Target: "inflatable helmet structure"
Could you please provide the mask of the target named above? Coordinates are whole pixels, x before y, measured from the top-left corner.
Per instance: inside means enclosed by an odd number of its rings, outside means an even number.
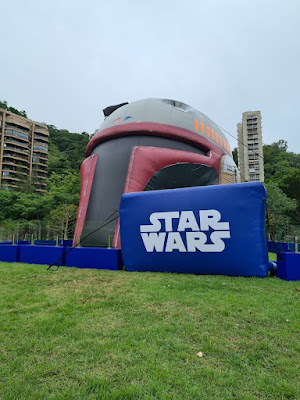
[[[166,99],[147,99],[129,103],[125,103],[104,109],[105,119],[99,130],[88,143],[86,151],[86,159],[81,166],[81,193],[73,244],[77,244],[80,239],[82,246],[108,246],[110,242],[113,247],[121,247],[118,219],[98,229],[103,224],[118,210],[122,194],[131,192],[233,183],[239,181],[237,168],[232,158],[232,153],[226,137],[219,127],[205,115],[182,102]]]

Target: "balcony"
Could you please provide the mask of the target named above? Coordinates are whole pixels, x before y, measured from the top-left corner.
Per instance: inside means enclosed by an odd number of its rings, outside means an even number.
[[[34,171],[35,171],[43,175],[40,176],[47,177],[47,170],[40,169],[39,167],[35,168],[34,167]]]
[[[23,140],[27,142],[29,142],[29,134],[10,129],[5,129],[5,135],[8,136],[17,137],[19,139]]]
[[[2,172],[2,176],[11,177],[17,177],[20,173],[20,175],[24,175],[27,176],[28,174],[29,173],[19,171],[15,168],[5,165],[5,167],[3,164]]]
[[[37,130],[41,131],[41,132],[46,134],[49,135],[49,132],[47,127],[46,126],[36,125],[35,126],[35,130]]]
[[[10,191],[11,188],[15,188],[15,185],[12,185],[5,182],[5,185],[1,185],[1,190]]]
[[[15,130],[26,133],[27,135],[30,134],[30,130],[29,128],[27,129],[23,127],[21,127],[16,124],[7,122],[5,126],[5,128]]]
[[[12,173],[8,171],[4,171],[3,173],[2,171],[2,179],[3,179],[7,180],[5,179],[16,181],[20,181],[20,179],[19,178],[15,178],[17,177]]]
[[[49,142],[49,137],[47,136],[43,136],[36,133],[34,135],[34,139],[37,139],[43,141],[43,145],[44,143],[44,142],[48,144]]]
[[[15,183],[17,182],[11,181],[7,181],[3,180],[6,178],[2,178],[1,189],[4,190],[8,191],[12,189],[16,188],[16,184]]]
[[[25,163],[29,164],[29,158],[25,156],[24,158],[21,154],[14,153],[7,151],[4,150],[3,155],[4,158],[12,158],[10,159],[21,161]]]
[[[37,175],[39,174],[43,177],[47,176],[47,170],[44,169],[37,165],[34,165],[32,171],[32,172],[35,176],[39,176]]]
[[[48,158],[46,153],[38,153],[34,152],[33,154],[33,158],[39,160],[39,163],[42,163],[46,165],[48,161]]]
[[[28,144],[25,142],[20,142],[16,140],[12,139],[14,138],[5,137],[4,140],[5,143],[8,144],[15,145],[22,148],[23,149],[30,151],[29,150],[29,142]]]
[[[26,165],[20,163],[12,162],[9,158],[8,160],[3,158],[2,162],[3,166],[3,170],[4,169],[4,165],[7,166],[5,165],[11,166],[15,166],[16,168],[16,170],[20,168],[24,169],[29,170],[29,167]]]
[[[33,150],[37,151],[35,150],[41,151],[47,153],[48,153],[48,147],[47,147],[44,145],[38,144],[34,144],[33,146]]]
[[[3,151],[3,156],[6,157],[10,157],[15,158],[15,157],[23,161],[29,161],[29,156],[27,153],[23,152],[20,150],[16,149],[4,148]]]
[[[9,114],[11,115],[7,115],[6,120],[6,125],[10,124],[9,125],[14,127],[17,129],[24,130],[28,132],[31,130],[31,123],[26,120],[23,121],[22,118],[24,117],[19,117],[14,114],[13,115]]]
[[[37,181],[33,181],[34,186],[37,186],[35,187],[42,189],[40,190],[45,190],[47,183],[45,182]]]
[[[23,155],[27,154],[28,156],[30,152],[30,150],[29,149],[25,149],[17,147],[9,143],[4,143],[4,151],[11,151],[19,153]]]
[[[257,168],[255,167],[259,168],[259,162],[256,160],[250,160],[249,158],[249,168]]]
[[[44,189],[36,188],[36,191],[41,193],[45,193],[46,191],[46,189]]]
[[[45,168],[46,171],[47,169],[47,162],[43,160],[35,161],[33,160],[32,162],[34,166],[36,166],[42,169]]]

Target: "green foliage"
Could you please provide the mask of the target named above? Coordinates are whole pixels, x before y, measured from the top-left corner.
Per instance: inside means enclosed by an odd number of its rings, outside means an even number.
[[[48,175],[50,176],[54,173],[58,174],[63,175],[71,171],[72,170],[70,161],[63,155],[54,143],[51,142],[51,137],[50,140],[49,150],[48,161]]]
[[[8,192],[2,190],[0,193],[0,223],[7,219],[14,220],[22,220],[43,219],[45,215],[49,210],[47,198],[34,193],[30,194],[18,192]]]
[[[18,173],[15,174],[15,176],[20,180],[16,182],[16,185],[14,189],[13,190],[17,192],[20,192],[24,194],[28,194],[37,193],[36,188],[35,184],[34,186],[34,181],[36,181],[34,178],[32,179],[28,176]]]
[[[48,125],[49,132],[50,136],[50,143],[49,148],[51,153],[53,152],[57,155],[55,160],[52,159],[50,165],[51,171],[57,172],[53,164],[56,162],[59,169],[61,168],[60,161],[62,162],[64,160],[72,170],[80,170],[81,164],[85,157],[85,149],[88,143],[89,139],[89,135],[85,132],[80,134],[76,133],[72,133],[67,130],[63,129],[58,129],[52,125]]]
[[[290,222],[290,218],[289,214],[295,210],[297,206],[295,199],[290,199],[279,187],[275,182],[269,181],[271,182],[265,183],[267,189],[268,197],[268,201],[267,205],[269,218],[269,223],[271,231],[270,233],[277,234],[281,235],[285,233],[286,225]]]
[[[235,147],[232,151],[233,159],[237,166],[238,166],[238,149],[236,148]]]
[[[288,174],[291,168],[295,168],[300,170],[300,154],[296,154],[292,152],[287,152],[287,142],[282,140],[281,140],[270,145],[264,145],[263,150],[264,157],[265,175],[265,180],[267,181],[271,180],[280,181],[285,174]]]
[[[3,101],[0,101],[0,108],[7,110],[8,106],[7,107],[7,102],[5,101],[1,102]]]
[[[51,227],[61,235],[64,239],[68,239],[69,235],[73,233],[75,226],[76,217],[77,211],[77,206],[73,204],[63,203],[57,207],[53,209],[50,213],[50,219]]]
[[[74,172],[70,172],[70,171],[64,174],[53,172],[52,173],[48,181],[48,195],[55,193],[61,193],[65,195],[74,196],[75,203],[79,201],[80,185],[80,171]]]
[[[22,116],[26,118],[27,118],[27,114],[25,110],[20,111],[13,107],[8,107],[7,102],[5,101],[0,101],[0,108],[6,109],[6,110],[18,115]]]
[[[300,154],[296,154],[292,152],[287,151],[288,147],[287,142],[283,140],[280,140],[270,145],[265,145],[263,149],[264,155],[265,181],[267,185],[272,182],[276,184],[289,199],[293,199],[297,207],[290,209],[290,212],[283,211],[285,216],[289,216],[288,222],[296,225],[300,225],[300,219],[299,215],[300,209]],[[272,190],[270,196],[274,194],[277,198],[276,192]]]

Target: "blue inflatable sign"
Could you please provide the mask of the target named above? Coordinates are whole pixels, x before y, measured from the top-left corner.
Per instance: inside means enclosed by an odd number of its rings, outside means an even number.
[[[122,196],[120,208],[120,224],[122,255],[126,271],[154,271],[202,274],[218,274],[236,276],[251,276],[266,277],[268,272],[268,255],[265,231],[265,212],[267,195],[264,186],[258,182],[238,184],[207,186],[168,190],[130,193]]]

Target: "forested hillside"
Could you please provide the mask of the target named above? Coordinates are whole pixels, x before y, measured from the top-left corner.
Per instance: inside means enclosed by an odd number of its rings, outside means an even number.
[[[80,193],[80,166],[85,157],[85,149],[90,137],[86,132],[80,133],[72,133],[65,129],[59,129],[52,125],[48,125],[50,134],[47,193],[43,196],[34,192],[34,186],[27,180],[20,182],[18,190],[14,192],[0,191],[0,241],[10,239],[15,235],[15,239],[28,237],[34,234],[35,238],[51,239],[57,236],[72,238],[75,222]],[[269,226],[268,231],[276,234],[278,238],[283,238],[288,235],[300,234],[300,154],[289,152],[287,142],[281,140],[269,145],[264,145],[265,184],[268,192],[268,204]],[[26,117],[26,111],[19,111],[12,107],[8,107],[7,102],[0,102],[0,107],[5,108]],[[237,154],[236,148],[233,152],[236,162]]]
[[[48,171],[50,175],[53,173],[59,173],[67,171],[78,172],[80,169],[81,164],[85,156],[85,149],[89,140],[89,135],[85,132],[80,134],[76,133],[72,133],[65,129],[58,129],[52,125],[48,125],[50,137],[49,158]]]

